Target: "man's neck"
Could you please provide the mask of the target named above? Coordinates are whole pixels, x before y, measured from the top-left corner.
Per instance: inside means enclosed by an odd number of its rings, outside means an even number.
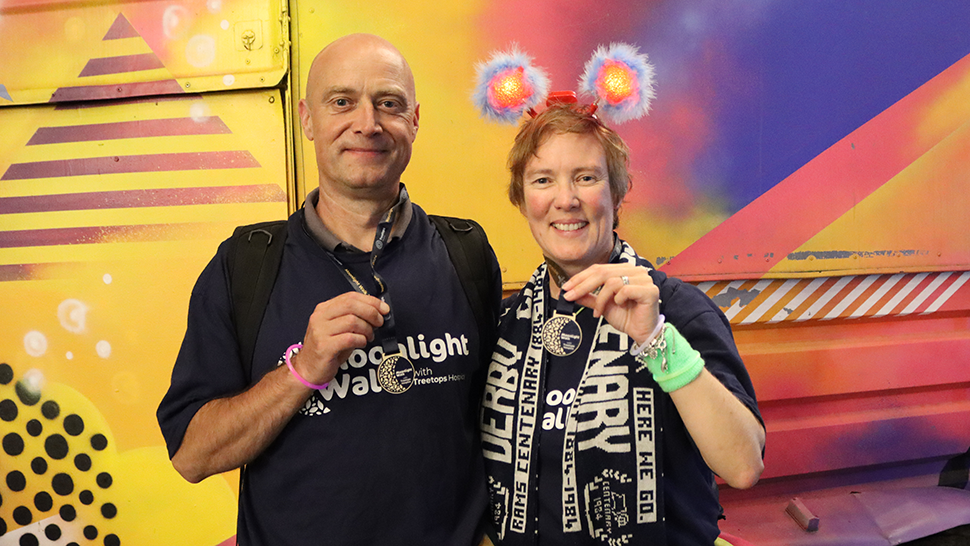
[[[358,195],[349,195],[339,192],[335,192],[321,185],[316,210],[322,222],[338,239],[364,251],[371,251],[377,226],[384,215],[398,200],[400,187],[398,183],[391,192],[378,193],[362,192]]]

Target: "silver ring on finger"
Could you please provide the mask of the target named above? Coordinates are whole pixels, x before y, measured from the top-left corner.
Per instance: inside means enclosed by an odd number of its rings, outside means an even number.
[[[629,277],[627,276],[621,276],[621,278],[623,285],[629,285]]]

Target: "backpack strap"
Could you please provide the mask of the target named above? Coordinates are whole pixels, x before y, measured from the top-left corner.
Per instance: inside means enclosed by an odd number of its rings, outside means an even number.
[[[227,266],[233,322],[245,377],[251,381],[254,353],[257,335],[280,267],[287,231],[287,220],[280,220],[237,227],[230,239],[227,257]],[[241,497],[246,482],[247,464],[239,468],[239,493]],[[241,522],[242,512],[237,516],[237,525]]]
[[[245,373],[248,378],[251,374],[256,339],[280,266],[287,230],[286,220],[239,226],[231,236],[227,261],[234,323]],[[496,318],[494,307],[489,304],[494,284],[487,238],[482,227],[473,220],[433,215],[428,215],[445,244],[477,323],[483,347],[488,347],[494,339]],[[483,360],[490,359],[489,351],[482,350]]]
[[[248,379],[251,375],[256,339],[280,267],[287,230],[287,222],[283,220],[237,227],[230,240],[227,262],[234,324],[245,374]]]
[[[487,349],[494,340],[497,320],[495,307],[490,304],[494,282],[490,260],[489,245],[483,228],[473,220],[434,215],[428,215],[444,241],[478,326],[482,348],[481,355],[483,363],[487,364],[491,356],[491,351]]]

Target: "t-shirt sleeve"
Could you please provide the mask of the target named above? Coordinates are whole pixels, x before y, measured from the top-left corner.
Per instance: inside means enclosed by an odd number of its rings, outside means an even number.
[[[186,331],[172,373],[171,384],[157,411],[157,418],[171,458],[178,451],[188,425],[198,410],[209,401],[239,393],[248,387],[249,380],[244,373],[231,315],[231,307],[225,261],[226,243],[222,243],[216,255],[205,268],[197,281],[190,298]]]

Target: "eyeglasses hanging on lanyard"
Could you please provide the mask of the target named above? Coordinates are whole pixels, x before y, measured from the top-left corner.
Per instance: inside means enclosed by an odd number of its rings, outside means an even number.
[[[384,324],[375,332],[382,346],[383,357],[377,371],[378,382],[387,393],[400,394],[406,392],[413,384],[416,372],[412,363],[402,352],[396,336],[394,310],[386,283],[376,269],[376,261],[387,245],[397,212],[393,206],[384,216],[378,225],[370,257],[371,272],[378,291],[373,295],[388,304],[389,311],[384,317]],[[359,293],[369,295],[365,287],[341,261],[333,253],[327,252],[328,255],[352,287]]]

